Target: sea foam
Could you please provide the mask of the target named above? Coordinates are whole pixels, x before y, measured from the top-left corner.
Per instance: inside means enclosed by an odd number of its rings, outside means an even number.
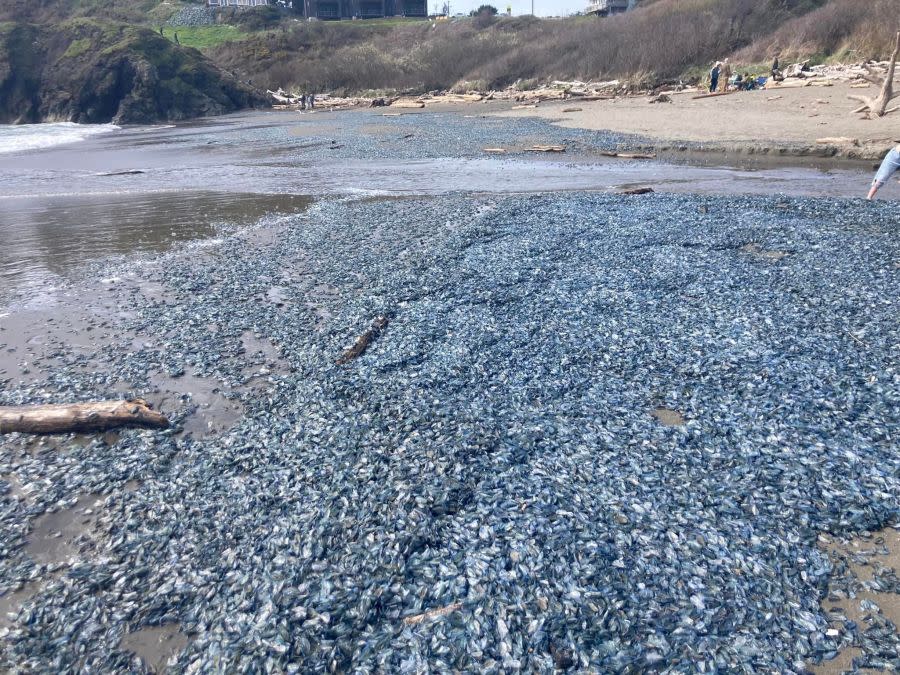
[[[119,129],[116,125],[108,124],[88,125],[65,122],[59,123],[12,125],[0,125],[0,154],[16,153],[25,151],[42,149],[58,145],[78,142],[95,135],[106,133]]]

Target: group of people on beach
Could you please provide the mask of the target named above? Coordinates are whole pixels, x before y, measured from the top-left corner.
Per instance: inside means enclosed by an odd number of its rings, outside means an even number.
[[[738,73],[732,75],[732,68],[727,58],[722,61],[716,61],[710,71],[710,93],[727,93],[730,87],[736,90],[748,90],[756,88],[759,84],[758,78]],[[884,186],[895,172],[900,171],[900,143],[896,147],[892,148],[884,158],[872,182],[866,199],[872,200],[880,188]],[[773,81],[782,81],[784,77],[781,70],[778,56],[776,55],[773,61],[770,76]]]
[[[727,93],[729,89],[738,90],[751,90],[759,88],[765,83],[766,78],[753,76],[747,73],[732,72],[732,68],[727,58],[722,61],[715,61],[709,73],[710,82],[709,93]],[[780,81],[784,79],[779,66],[779,60],[776,55],[771,70],[770,77],[775,81]],[[721,88],[718,86],[721,81]]]

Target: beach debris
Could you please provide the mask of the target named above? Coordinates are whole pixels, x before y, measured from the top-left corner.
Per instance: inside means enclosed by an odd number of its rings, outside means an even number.
[[[544,145],[538,144],[532,146],[528,149],[533,152],[554,153],[561,153],[566,151],[566,147],[563,145]]]
[[[601,156],[626,159],[653,159],[657,156],[653,153],[624,152],[612,151],[599,151]]]
[[[507,150],[503,148],[495,147],[490,147],[482,149],[485,153],[498,154],[503,154],[507,152]]]
[[[768,96],[766,100],[769,102],[775,101],[783,98],[783,96],[779,95],[775,96],[769,97]]]
[[[583,109],[579,107],[571,107],[567,108],[563,108],[562,111],[564,113],[568,113],[581,112]]]
[[[653,188],[649,187],[639,187],[635,188],[631,188],[620,190],[618,194],[629,195],[639,195],[646,194],[654,192]]]
[[[673,101],[670,95],[662,93],[658,95],[651,98],[648,102],[652,104],[655,103],[672,103]]]
[[[21,406],[0,406],[0,434],[19,432],[33,434],[58,434],[80,432],[96,432],[121,427],[136,427],[162,429],[169,427],[169,421],[164,415],[152,409],[150,404],[140,398],[122,401],[106,401],[70,404]]]
[[[390,103],[390,107],[394,108],[413,109],[421,109],[426,107],[426,104],[422,101],[410,99],[399,99]]]
[[[704,99],[713,97],[717,97],[730,95],[736,92],[732,91],[723,91],[721,92],[715,92],[696,95],[691,97],[693,101],[694,100]]]
[[[266,93],[276,102],[283,105],[294,105],[300,103],[300,96],[291,95],[286,93],[283,89],[279,88],[277,91],[266,90]]]
[[[794,672],[852,642],[868,663],[891,660],[900,643],[886,616],[872,609],[851,623],[839,618],[840,643],[826,635],[834,603],[822,607],[826,585],[842,572],[817,546],[818,538],[877,531],[900,514],[900,479],[893,430],[900,426],[895,372],[900,248],[893,205],[854,199],[660,193],[639,201],[614,193],[549,191],[543,194],[321,198],[305,213],[269,220],[277,240],[261,248],[226,233],[201,256],[192,247],[137,266],[107,261],[90,269],[91,279],[134,270],[140,282],[159,284],[160,303],[112,283],[116,323],[154,346],[64,344],[44,381],[0,384],[3,404],[65,399],[185,365],[221,382],[241,382],[255,358],[238,337],[252,326],[288,363],[245,394],[242,417],[216,438],[128,432],[109,439],[2,437],[2,602],[37,578],[46,587],[15,609],[0,649],[0,671],[119,673],[142,668],[119,640],[146,627],[175,623],[191,642],[166,658],[168,671],[333,672]],[[589,136],[533,120],[430,120],[412,115],[391,123],[394,136],[422,128],[421,142],[378,146],[368,134],[356,139],[354,125],[382,119],[377,112],[350,116],[340,131],[346,155],[473,157],[492,144],[517,149],[526,140],[614,150],[646,143],[604,132]],[[89,492],[103,495],[90,548],[54,573],[29,556],[25,543],[33,529]],[[348,340],[397,306],[403,313],[356,364],[332,366]],[[739,251],[750,240],[767,250],[798,250],[775,264]],[[687,426],[666,427],[648,413],[656,404],[685,414]],[[288,312],[259,300],[275,283],[297,304]],[[407,626],[402,619],[460,603],[457,611]],[[317,331],[302,298],[328,311]],[[173,421],[194,405],[188,397],[173,403]],[[106,372],[84,369],[85,358],[103,361]],[[896,583],[883,573],[873,583]]]
[[[408,626],[412,626],[417,625],[429,620],[446,616],[462,608],[462,603],[458,602],[454,602],[446,606],[434,609],[415,615],[408,616],[403,619],[403,623]]]
[[[346,350],[336,361],[336,365],[343,365],[363,354],[369,346],[381,333],[388,326],[388,318],[382,315],[375,318],[370,326],[367,330],[357,337],[353,345]]]
[[[534,109],[537,108],[537,104],[524,104],[520,105],[513,105],[511,109],[514,110],[530,109]]]
[[[895,42],[888,66],[884,74],[879,93],[875,98],[859,95],[848,95],[849,99],[863,103],[851,113],[867,112],[880,117],[900,109],[899,106],[888,109],[888,105],[898,94],[894,93],[893,82],[897,59],[900,52],[900,31],[896,31]],[[879,84],[879,78],[875,76],[872,68],[868,68],[864,79],[874,84]]]
[[[825,137],[816,139],[816,144],[833,145],[846,145],[859,146],[860,142],[859,139],[848,137]]]
[[[808,71],[810,70],[809,65],[809,59],[808,59],[801,62],[792,64],[786,67],[783,72],[784,78],[805,78]]]
[[[116,176],[137,175],[146,173],[144,170],[134,169],[126,170],[106,172],[96,174],[97,176],[108,177]]]

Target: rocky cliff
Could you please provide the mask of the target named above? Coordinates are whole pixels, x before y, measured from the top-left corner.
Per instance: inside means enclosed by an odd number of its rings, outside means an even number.
[[[227,113],[243,108],[266,106],[266,99],[262,95],[218,67],[197,50],[176,45],[148,28],[86,19],[71,19],[55,25],[39,25],[9,22],[0,24],[0,123],[32,122],[65,120],[83,123],[145,123]]]

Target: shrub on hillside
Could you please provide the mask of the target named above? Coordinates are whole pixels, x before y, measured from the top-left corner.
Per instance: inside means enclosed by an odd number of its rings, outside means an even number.
[[[273,88],[308,82],[317,88],[350,91],[365,89],[447,89],[464,81],[483,81],[488,89],[502,88],[519,80],[588,79],[630,79],[640,73],[642,83],[669,81],[734,53],[760,55],[749,60],[767,60],[776,40],[788,41],[791,34],[801,35],[804,53],[815,53],[851,44],[868,54],[876,54],[897,22],[895,0],[829,0],[740,0],[657,0],[641,5],[637,10],[608,18],[586,17],[549,21],[531,17],[495,18],[491,26],[480,26],[474,21],[406,24],[362,27],[350,22],[297,24],[284,34],[269,35],[221,47],[214,55],[219,62]]]
[[[855,60],[863,60],[871,58],[888,58],[895,33],[900,27],[898,0],[868,0],[864,5],[857,0],[833,0],[826,5],[784,24],[771,34],[763,37],[740,52],[736,57],[747,62],[768,60],[775,54],[781,54],[782,58],[799,58],[814,54],[829,56],[843,56]]]

